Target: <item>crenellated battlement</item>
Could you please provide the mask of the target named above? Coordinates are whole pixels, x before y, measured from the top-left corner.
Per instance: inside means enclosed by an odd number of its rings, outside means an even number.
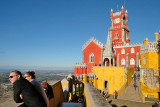
[[[144,45],[141,46],[140,54],[141,53],[149,53],[149,52],[153,53],[154,51],[154,53],[158,51],[157,48],[157,46],[158,42],[149,42],[148,44]]]
[[[105,47],[104,46],[103,43],[100,42],[93,37],[91,37],[82,47],[82,52],[92,41],[96,44],[101,48]]]
[[[74,67],[87,68],[87,64],[85,63],[75,63]]]
[[[119,12],[117,12],[113,13],[113,16],[120,16],[121,15],[121,11]]]
[[[132,47],[142,46],[142,44],[141,43],[131,44],[127,44],[129,43],[122,45],[114,45],[113,48],[119,48]]]

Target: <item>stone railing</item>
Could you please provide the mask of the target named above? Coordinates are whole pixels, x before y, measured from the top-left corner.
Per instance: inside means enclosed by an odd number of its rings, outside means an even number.
[[[124,85],[118,90],[118,95],[121,95],[127,87],[128,86],[130,85],[131,81],[131,75],[132,75],[134,71],[133,68],[124,68],[126,69],[125,72],[125,76],[126,74],[125,79],[126,77]],[[129,69],[130,69],[130,70],[129,71]]]
[[[145,98],[141,90],[140,85],[138,89],[138,90],[140,97],[143,103],[144,101],[145,103]]]
[[[131,44],[125,43],[127,44],[121,45],[114,45],[113,48],[120,48],[131,47],[135,47],[143,45],[141,43]]]
[[[75,63],[74,67],[87,68],[87,64],[85,63]]]
[[[121,11],[119,12],[117,12],[113,13],[113,16],[117,16],[121,15]]]
[[[86,106],[89,107],[113,107],[106,101],[105,97],[104,99],[103,97],[97,89],[96,91],[96,88],[92,85],[89,83],[85,83],[84,91],[84,95],[86,99]]]
[[[122,87],[118,90],[118,96],[122,94],[128,85],[128,81],[126,79],[126,81]]]
[[[148,44],[144,45],[141,46],[140,54],[141,53],[148,52],[151,51],[155,51],[153,52],[157,51],[157,42],[149,42]]]

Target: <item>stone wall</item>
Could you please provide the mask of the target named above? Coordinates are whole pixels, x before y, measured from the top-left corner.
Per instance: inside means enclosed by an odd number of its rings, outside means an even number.
[[[96,90],[96,88],[90,83],[85,83],[84,91],[84,95],[86,100],[86,107],[111,107],[111,105],[107,102],[105,98],[104,99],[98,90]]]
[[[126,71],[124,67],[93,67],[93,72],[96,76],[98,78],[97,83],[97,89],[98,89],[102,91],[104,90],[104,82],[107,81],[108,83],[108,92],[109,94],[113,94],[115,91],[116,89],[117,91],[125,84],[127,77],[127,75],[125,71]]]
[[[141,67],[141,90],[143,94],[145,97],[152,96],[154,98],[159,98],[159,93],[158,95],[159,91],[159,72],[157,70],[153,69],[144,68],[142,69]]]
[[[149,87],[155,89],[159,88],[159,72],[153,69],[143,69],[144,85],[145,84]]]
[[[60,103],[64,102],[64,96],[62,88],[61,81],[57,81],[53,83],[51,83],[51,85],[53,90],[54,98],[50,99],[49,102],[49,107],[57,107]]]

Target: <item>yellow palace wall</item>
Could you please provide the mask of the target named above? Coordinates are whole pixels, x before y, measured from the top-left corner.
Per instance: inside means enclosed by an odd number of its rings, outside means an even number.
[[[160,54],[159,52],[158,54],[155,50],[155,52],[153,51],[151,52],[150,50],[149,52],[141,54],[141,68],[151,68],[156,70],[160,70],[158,68],[160,65],[160,56],[159,58]],[[143,59],[144,55],[146,58],[146,64],[143,64]]]
[[[90,104],[87,93],[85,88],[84,89],[84,94],[86,102],[86,107],[90,107]],[[85,87],[85,85],[83,86]]]
[[[156,52],[152,51],[153,52],[150,51],[142,54],[141,55],[141,68],[149,68],[157,70],[160,72],[159,68],[160,66],[160,56],[159,58],[160,54],[160,53],[158,53],[155,51]],[[142,74],[141,81],[142,79],[141,84],[141,90],[145,98],[146,97],[149,95],[154,95],[154,98],[158,98],[159,97],[158,94],[160,88],[155,89],[151,88],[150,88],[144,84],[144,79]],[[146,64],[143,63],[143,59],[144,55],[146,58]]]
[[[103,91],[104,87],[104,81],[108,81],[108,92],[109,94],[113,94],[116,89],[117,91],[124,85],[126,81],[126,77],[125,73],[126,69],[123,67],[93,67],[93,74],[95,74],[98,79],[97,81],[94,81],[94,84],[97,84],[94,86],[98,89]],[[127,69],[131,71],[132,70],[132,72],[128,72],[128,76],[130,76],[130,78],[128,80],[128,85],[131,80],[131,76],[134,71],[133,67],[132,69],[131,69]]]
[[[146,97],[149,95],[153,95],[155,99],[156,98],[159,98],[158,91],[159,93],[159,88],[156,89],[150,88],[144,84],[143,77],[142,75],[141,89],[142,92],[145,98]]]

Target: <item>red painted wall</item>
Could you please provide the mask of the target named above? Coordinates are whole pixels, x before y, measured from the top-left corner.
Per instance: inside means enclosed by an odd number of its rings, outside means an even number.
[[[115,53],[116,51],[115,55],[116,59],[116,64],[117,64],[117,55],[119,54],[120,55],[119,58],[120,58],[119,61],[119,66],[127,67],[126,66],[126,54],[129,53],[129,67],[134,67],[136,64],[136,55],[138,51],[139,55],[139,60],[140,58],[140,46],[135,46],[137,47],[131,47],[119,48],[115,48]],[[135,61],[135,65],[130,65],[130,60],[132,57]],[[121,65],[121,59],[125,58],[123,59],[125,59],[125,65]],[[121,50],[124,49],[125,50],[125,54],[121,54]],[[132,53],[131,52],[131,48],[134,48],[134,50],[136,52]],[[117,66],[117,65],[116,65],[116,66]]]
[[[91,66],[95,65],[95,63],[98,67],[101,63],[101,48],[96,44],[92,41],[83,51],[83,63],[87,63],[87,74],[90,73],[91,73]],[[90,63],[89,61],[89,57],[92,52],[94,55],[94,63]]]
[[[74,74],[75,76],[78,75],[86,74],[87,72],[87,68],[83,67],[74,67]]]

